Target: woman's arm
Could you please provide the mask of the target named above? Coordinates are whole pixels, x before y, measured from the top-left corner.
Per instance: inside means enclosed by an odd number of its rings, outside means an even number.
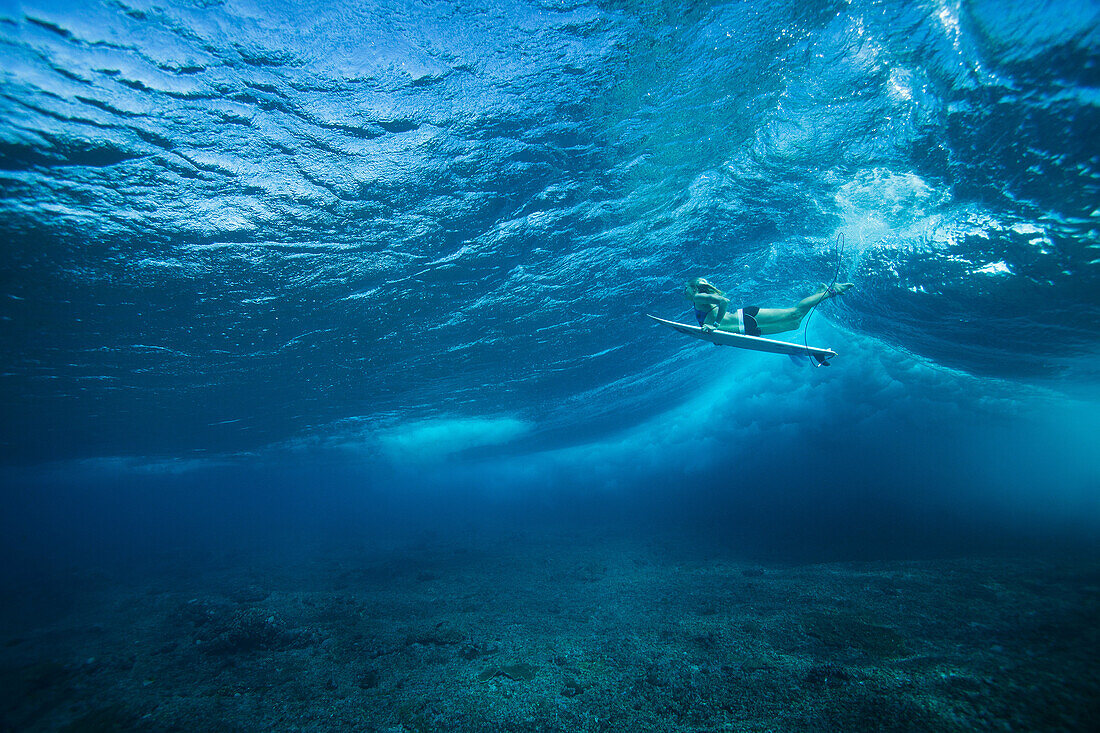
[[[708,325],[714,327],[718,327],[721,323],[728,309],[729,299],[718,295],[706,293],[699,293],[694,296],[693,301],[696,306],[705,305],[711,309],[704,324],[704,329]],[[714,310],[716,305],[717,311]]]

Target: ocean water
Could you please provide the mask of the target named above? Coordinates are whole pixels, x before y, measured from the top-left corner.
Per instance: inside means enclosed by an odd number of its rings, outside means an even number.
[[[671,2],[624,0],[250,2],[246,0],[4,0],[0,5],[0,643],[0,730],[714,731],[719,730],[1090,730],[1100,692],[1100,35],[1100,6],[1092,2],[902,0]],[[829,369],[688,339],[645,318],[693,319],[680,289],[690,276],[707,276],[739,306],[787,307],[834,278],[854,285],[782,338],[838,351]]]

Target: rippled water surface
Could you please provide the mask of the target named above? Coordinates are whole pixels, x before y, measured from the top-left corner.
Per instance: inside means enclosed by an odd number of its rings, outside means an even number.
[[[5,416],[0,438],[8,462],[105,456],[233,455],[274,445],[338,442],[381,430],[392,447],[471,432],[479,443],[571,444],[635,425],[687,400],[703,373],[738,374],[728,355],[656,330],[643,313],[686,318],[678,287],[686,277],[705,273],[739,302],[786,306],[836,274],[857,287],[820,311],[814,329],[842,354],[906,353],[932,367],[1060,389],[1095,384],[1100,284],[1097,274],[1100,177],[1100,13],[1094,3],[970,2],[534,2],[41,2],[4,2],[0,22],[0,239],[3,243],[0,355]],[[859,357],[839,360],[829,380],[853,379]]]

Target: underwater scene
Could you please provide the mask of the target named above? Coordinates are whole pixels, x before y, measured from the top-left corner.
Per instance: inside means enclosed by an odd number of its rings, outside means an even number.
[[[489,733],[964,731],[1094,731],[1100,716],[1100,4],[1078,0],[327,0],[0,0],[0,731]]]

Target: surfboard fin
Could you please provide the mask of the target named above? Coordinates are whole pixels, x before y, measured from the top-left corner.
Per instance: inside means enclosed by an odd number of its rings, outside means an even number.
[[[791,361],[800,366],[804,364],[804,357],[800,355],[788,354]]]

